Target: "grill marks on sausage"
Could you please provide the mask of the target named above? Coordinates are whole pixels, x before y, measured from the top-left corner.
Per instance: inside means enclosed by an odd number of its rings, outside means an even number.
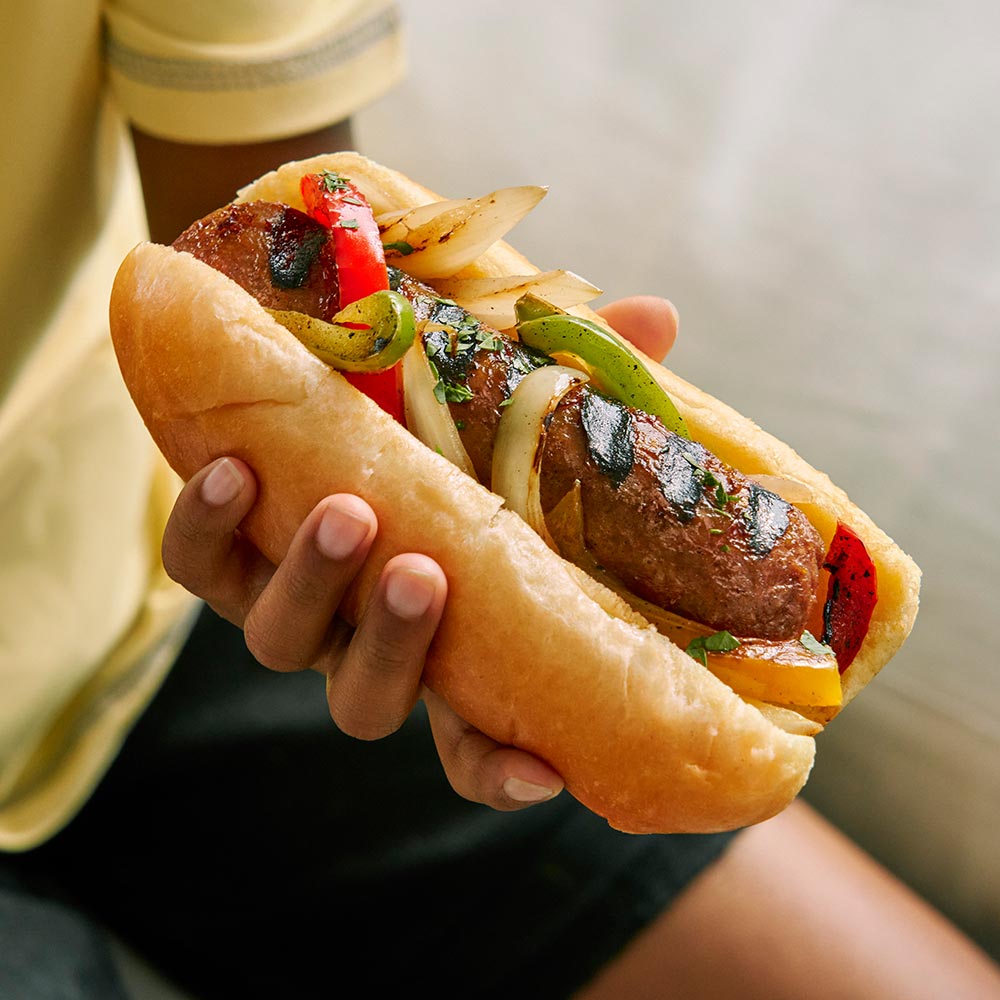
[[[579,481],[585,542],[596,560],[638,595],[670,611],[735,635],[771,639],[797,638],[805,628],[816,599],[823,553],[820,537],[801,512],[724,464],[704,447],[667,431],[658,420],[580,385],[566,394],[549,418],[541,460],[542,509],[548,514]],[[227,274],[268,307],[297,310],[328,320],[337,309],[336,269],[329,253],[296,211],[265,202],[225,207],[193,226],[174,243]],[[408,298],[442,378],[469,389],[468,399],[448,404],[480,482],[490,486],[493,445],[503,406],[526,373],[549,361],[511,339],[500,337],[488,350],[467,334],[476,327],[465,311],[404,274],[390,267],[390,286]],[[467,332],[460,351],[454,330]]]
[[[696,466],[703,467],[708,453],[701,445],[673,434],[667,437],[658,459],[656,472],[660,490],[682,524],[689,522],[696,516],[697,506],[705,491],[703,479],[698,473]]]
[[[749,547],[757,556],[767,556],[788,529],[792,509],[791,505],[773,493],[752,482],[747,486],[747,505],[743,515],[747,530]]]
[[[327,229],[303,213],[286,207],[280,218],[270,225],[270,244],[268,260],[272,283],[278,287],[285,289],[301,288],[306,282],[311,268],[328,237]]]
[[[174,249],[188,252],[226,275],[239,284],[267,308],[298,311],[329,321],[337,311],[339,292],[335,262],[327,246],[327,231],[303,212],[283,205],[266,202],[251,202],[226,206],[195,223],[173,242]]]
[[[602,395],[585,385],[569,391],[549,417],[542,453],[541,484],[543,510],[548,514],[579,481],[584,518],[584,539],[595,560],[637,594],[659,606],[716,629],[727,629],[737,635],[773,639],[797,638],[806,627],[816,598],[823,552],[819,536],[801,512],[721,462],[703,446],[666,430],[657,419]],[[523,375],[518,369],[539,364],[520,344],[507,340],[499,351],[475,350],[464,353],[461,370],[453,372],[471,392],[470,400],[449,404],[463,443],[482,483],[490,485],[493,443],[505,401]],[[418,318],[434,316],[434,291],[403,275],[395,287],[412,302]],[[456,323],[465,312],[460,309],[449,317]]]
[[[603,475],[607,477],[617,489],[633,469],[635,459],[631,415],[627,407],[596,392],[585,391],[582,398],[581,411],[581,424],[588,441],[588,453]]]
[[[543,510],[549,513],[579,480],[585,542],[596,560],[634,592],[657,605],[716,629],[727,629],[736,635],[775,639],[797,638],[805,628],[816,598],[823,552],[818,535],[800,511],[789,507],[787,527],[764,556],[753,549],[759,544],[749,497],[755,485],[699,445],[676,437],[648,414],[632,411],[634,462],[629,473],[618,486],[593,461],[580,412],[588,390],[580,387],[567,394],[553,415],[544,443],[541,484]],[[706,484],[704,473],[724,483],[728,501],[719,508],[715,488]]]

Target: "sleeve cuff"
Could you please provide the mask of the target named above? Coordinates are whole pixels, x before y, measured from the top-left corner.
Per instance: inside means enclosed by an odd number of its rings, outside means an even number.
[[[399,12],[395,3],[365,4],[355,16],[290,47],[280,40],[245,46],[202,45],[165,38],[126,15],[109,13],[105,44],[109,79],[126,119],[142,130],[157,137],[180,142],[218,144],[267,141],[305,133],[342,121],[390,89],[403,75],[405,63]]]

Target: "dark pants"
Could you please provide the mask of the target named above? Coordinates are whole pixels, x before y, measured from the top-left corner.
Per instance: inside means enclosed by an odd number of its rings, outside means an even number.
[[[319,675],[277,675],[262,668],[248,655],[240,633],[206,610],[161,692],[135,728],[110,772],[83,811],[62,833],[34,852],[0,857],[0,998],[115,998],[122,995],[99,928],[104,925],[189,992],[204,998],[307,998],[336,996],[355,981],[369,997],[428,984],[441,997],[561,997],[578,988],[725,847],[726,836],[635,837],[616,833],[566,795],[518,813],[499,813],[460,800],[445,782],[422,709],[415,711],[401,732],[378,743],[362,743],[340,735],[330,720]]]

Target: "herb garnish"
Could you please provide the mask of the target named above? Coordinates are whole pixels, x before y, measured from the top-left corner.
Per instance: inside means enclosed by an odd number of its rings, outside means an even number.
[[[481,327],[477,332],[477,341],[480,348],[491,351],[497,351],[501,348],[503,340],[502,336],[494,331]]]
[[[684,651],[707,667],[707,652],[731,652],[740,646],[740,642],[730,632],[723,630],[708,636],[700,636],[692,639]]]
[[[349,230],[355,230],[359,228],[359,221],[355,219],[344,219],[337,222],[336,224],[338,228]]]
[[[459,378],[466,378],[473,351],[479,349],[495,352],[501,350],[504,342],[502,335],[482,325],[477,319],[450,300],[437,298],[438,307],[432,314],[430,324],[425,330],[424,341],[425,350],[435,381],[434,393],[439,402],[463,402],[472,399],[474,394]],[[452,370],[448,377],[442,375],[441,368]],[[440,367],[432,361],[436,357],[443,359]],[[466,375],[457,375],[462,368],[466,369]],[[457,364],[451,363],[446,359],[457,359]]]
[[[427,356],[428,364],[435,381],[433,392],[436,400],[443,405],[450,402],[464,402],[474,397],[472,391],[465,385],[446,382],[441,375],[437,366],[432,359],[432,355],[438,353],[439,349],[434,345],[428,345]]]
[[[427,355],[427,363],[434,378],[434,398],[440,403],[463,403],[472,398],[472,391],[469,387],[458,382],[449,382],[442,375],[440,370],[433,360],[444,351],[445,347],[441,343],[430,340],[424,340],[424,350]]]
[[[414,252],[414,248],[408,242],[402,241],[396,241],[384,244],[384,249],[395,251],[404,256],[407,256]]]
[[[726,509],[727,504],[736,499],[735,495],[729,494],[724,483],[713,474],[698,463],[696,459],[686,452],[682,452],[683,457],[696,471],[700,475],[703,486],[714,491],[714,498],[713,505],[717,511],[731,517],[733,516]]]
[[[336,192],[334,191],[349,189],[350,185],[346,179],[334,172],[326,170],[321,172],[321,181],[328,192]]]
[[[834,655],[834,650],[828,645],[819,641],[807,630],[803,632],[798,641],[809,651],[818,655]]]

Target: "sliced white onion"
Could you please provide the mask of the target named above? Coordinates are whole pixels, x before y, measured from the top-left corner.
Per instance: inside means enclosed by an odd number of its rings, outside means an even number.
[[[378,214],[376,220],[384,239],[400,239],[406,231],[418,229],[438,216],[467,204],[471,199],[451,199],[432,202],[413,208],[409,208]],[[397,229],[392,228],[405,220],[405,228]]]
[[[521,380],[503,411],[495,438],[492,465],[492,490],[504,498],[507,507],[522,517],[552,548],[557,549],[546,527],[541,505],[539,479],[541,447],[545,432],[544,420],[573,386],[587,381],[587,376],[575,369],[554,365],[535,369]]]
[[[441,202],[416,208],[404,213],[397,212],[377,217],[388,263],[398,266],[414,277],[423,280],[452,276],[477,258],[494,243],[501,238],[543,198],[548,189],[538,186],[523,186],[501,189],[481,198]],[[391,244],[407,244],[410,250],[404,254],[401,250],[391,248]]]
[[[822,722],[807,717],[799,712],[783,706],[763,702],[745,695],[741,695],[745,701],[757,708],[766,719],[779,728],[793,735],[816,736],[825,728]]]
[[[797,480],[786,477],[764,474],[753,474],[746,477],[768,491],[777,495],[782,499],[791,504],[815,502],[816,498],[814,490],[809,486]]]
[[[601,290],[577,274],[564,270],[552,270],[538,274],[482,278],[452,278],[435,281],[435,288],[440,295],[454,300],[478,319],[498,329],[508,329],[516,324],[515,302],[526,293],[535,294],[560,309],[567,309],[592,300],[601,294]]]
[[[472,462],[462,443],[447,403],[440,403],[433,393],[436,382],[421,343],[417,341],[402,359],[405,414],[407,429],[431,449],[437,451],[472,478],[477,479]]]

